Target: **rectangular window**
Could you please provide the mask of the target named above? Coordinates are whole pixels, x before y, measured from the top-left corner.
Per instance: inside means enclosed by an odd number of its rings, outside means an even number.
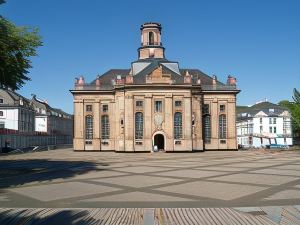
[[[276,135],[277,130],[276,126],[275,128],[274,126],[273,130]]]
[[[5,128],[5,123],[1,122],[0,123],[0,129],[3,128]]]
[[[3,105],[4,101],[1,97],[0,102],[1,105],[2,103]]]
[[[263,119],[261,117],[260,120],[260,124],[262,124]]]
[[[204,104],[203,107],[203,114],[209,114],[209,104]]]
[[[225,105],[220,105],[220,112],[225,112]]]
[[[174,115],[174,139],[178,139],[182,138],[182,113],[180,112],[176,112]]]
[[[204,140],[206,144],[211,143],[211,120],[210,115],[206,115],[206,117],[205,115],[203,119],[204,121]]]
[[[143,139],[143,113],[141,112],[137,112],[135,115],[135,139]]]
[[[175,107],[181,107],[182,103],[181,101],[175,101]]]
[[[155,101],[155,112],[162,112],[162,101]]]
[[[269,118],[269,124],[272,124],[272,118]]]
[[[110,128],[109,119],[108,115],[103,115],[101,118],[101,129],[102,139],[109,139],[110,135]]]
[[[263,131],[263,126],[260,126],[260,133],[264,132]]]
[[[92,112],[92,105],[86,105],[86,111],[88,112]]]
[[[272,127],[269,127],[269,133],[272,133]]]
[[[103,113],[107,113],[108,111],[108,105],[103,105],[102,107],[102,111]]]
[[[226,115],[220,115],[219,118],[219,138],[222,139],[226,139],[226,130],[227,132],[226,123]]]
[[[0,116],[2,117],[4,115],[3,111],[0,111]]]
[[[276,118],[273,118],[273,124],[276,124]]]
[[[89,141],[93,139],[93,117],[91,116],[86,116],[85,120],[86,132],[86,140],[90,140]]]
[[[143,107],[143,101],[136,101],[136,107]]]

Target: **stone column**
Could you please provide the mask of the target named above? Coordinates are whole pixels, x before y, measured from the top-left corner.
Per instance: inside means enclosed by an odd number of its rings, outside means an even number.
[[[116,109],[115,114],[116,120],[116,124],[115,129],[116,127],[116,133],[115,138],[116,136],[115,143],[115,150],[118,151],[124,151],[124,140],[125,136],[124,135],[125,129],[125,125],[124,106],[125,102],[124,96],[124,92],[120,92],[116,93]],[[123,119],[123,126],[121,123],[121,119]]]
[[[165,95],[165,106],[164,125],[164,129],[166,136],[166,149],[164,150],[169,151],[174,151],[174,147],[173,128],[173,103],[172,94],[170,93]]]
[[[194,130],[193,137],[193,150],[203,150],[203,146],[202,129],[202,120],[201,97],[199,96],[195,96],[192,100],[192,112],[194,116],[194,125],[193,132]]]
[[[145,95],[144,116],[144,145],[145,151],[151,151],[152,149],[152,120],[153,122],[152,113],[152,94],[147,94]]]
[[[128,93],[125,96],[125,136],[125,151],[134,151],[134,147],[133,143],[134,139],[134,124],[133,105],[133,98],[132,94]]]
[[[192,149],[192,126],[191,121],[192,117],[191,106],[191,96],[187,95],[185,95],[184,98],[184,112],[183,117],[184,115],[183,121],[184,119],[183,128],[183,136],[185,143],[185,149],[183,150],[191,151]]]
[[[211,103],[211,149],[217,149],[219,148],[218,141],[218,100],[216,96]]]
[[[74,150],[84,150],[84,115],[83,106],[84,108],[83,101],[81,100],[74,100],[74,137],[73,142],[74,140],[73,146],[74,144]]]
[[[117,136],[116,131],[116,118],[115,101],[113,100],[109,102],[109,108],[112,110],[109,112],[110,124],[110,141],[109,139],[110,150],[115,150],[115,144],[116,134]]]
[[[232,98],[228,100],[227,107],[228,108],[227,115],[227,143],[228,149],[237,149],[236,130],[236,100],[234,95]]]
[[[94,120],[93,121],[94,131],[93,144],[94,150],[101,150],[101,140],[100,123],[100,102],[99,100],[93,103],[93,116]]]

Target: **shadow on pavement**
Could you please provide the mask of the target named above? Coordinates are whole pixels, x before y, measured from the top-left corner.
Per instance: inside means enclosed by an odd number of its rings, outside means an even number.
[[[67,210],[59,211],[48,209],[41,210],[37,211],[25,209],[16,210],[8,209],[0,212],[0,224],[28,224],[32,225],[51,224],[58,225],[63,224],[63,225],[86,224],[99,224],[103,221],[99,220],[97,221],[89,216],[89,212],[86,210]]]
[[[60,178],[64,179],[72,177],[76,175],[84,174],[93,171],[101,171],[106,169],[100,169],[96,166],[108,166],[108,164],[102,163],[96,163],[85,161],[55,161],[43,159],[25,159],[23,160],[0,160],[0,189],[27,184],[27,183],[49,181]]]

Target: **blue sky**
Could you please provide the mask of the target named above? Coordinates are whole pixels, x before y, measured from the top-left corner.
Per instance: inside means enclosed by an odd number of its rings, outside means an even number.
[[[209,1],[197,0],[193,1],[135,0],[120,1],[112,0],[107,1],[95,0],[53,0],[49,1],[29,0],[7,0],[6,4],[0,6],[0,14],[17,24],[38,27],[43,38],[44,46],[38,49],[39,56],[32,59],[33,67],[30,71],[31,80],[19,92],[29,98],[31,93],[35,93],[39,98],[48,100],[49,104],[71,113],[73,112],[72,96],[68,91],[73,88],[74,78],[84,74],[86,81],[92,81],[98,74],[102,74],[110,68],[129,68],[131,62],[137,59],[137,49],[140,44],[140,33],[139,28],[142,23],[150,21],[160,22],[163,26],[162,35],[162,41],[166,51],[166,57],[170,60],[178,60],[181,68],[197,68],[210,75],[216,74],[220,80],[225,82],[229,74],[236,75],[239,87],[242,91],[238,96],[238,104],[245,105],[252,104],[265,98],[275,103],[283,99],[291,100],[293,87],[300,88],[300,0],[281,0]]]

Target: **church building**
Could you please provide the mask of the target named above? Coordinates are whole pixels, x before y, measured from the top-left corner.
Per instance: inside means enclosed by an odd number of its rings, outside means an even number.
[[[215,75],[209,76],[198,69],[180,68],[178,62],[168,60],[165,55],[165,50],[161,41],[161,24],[151,22],[143,24],[140,28],[141,32],[141,45],[138,49],[138,59],[130,64],[130,69],[110,69],[90,83],[86,83],[83,76],[75,79],[75,87],[71,92],[74,97],[74,151],[101,151],[132,152],[147,152],[159,150],[170,152],[187,152],[209,150],[237,150],[236,125],[236,96],[239,92],[236,86],[236,79],[232,76],[228,76],[226,83],[219,82]]]

